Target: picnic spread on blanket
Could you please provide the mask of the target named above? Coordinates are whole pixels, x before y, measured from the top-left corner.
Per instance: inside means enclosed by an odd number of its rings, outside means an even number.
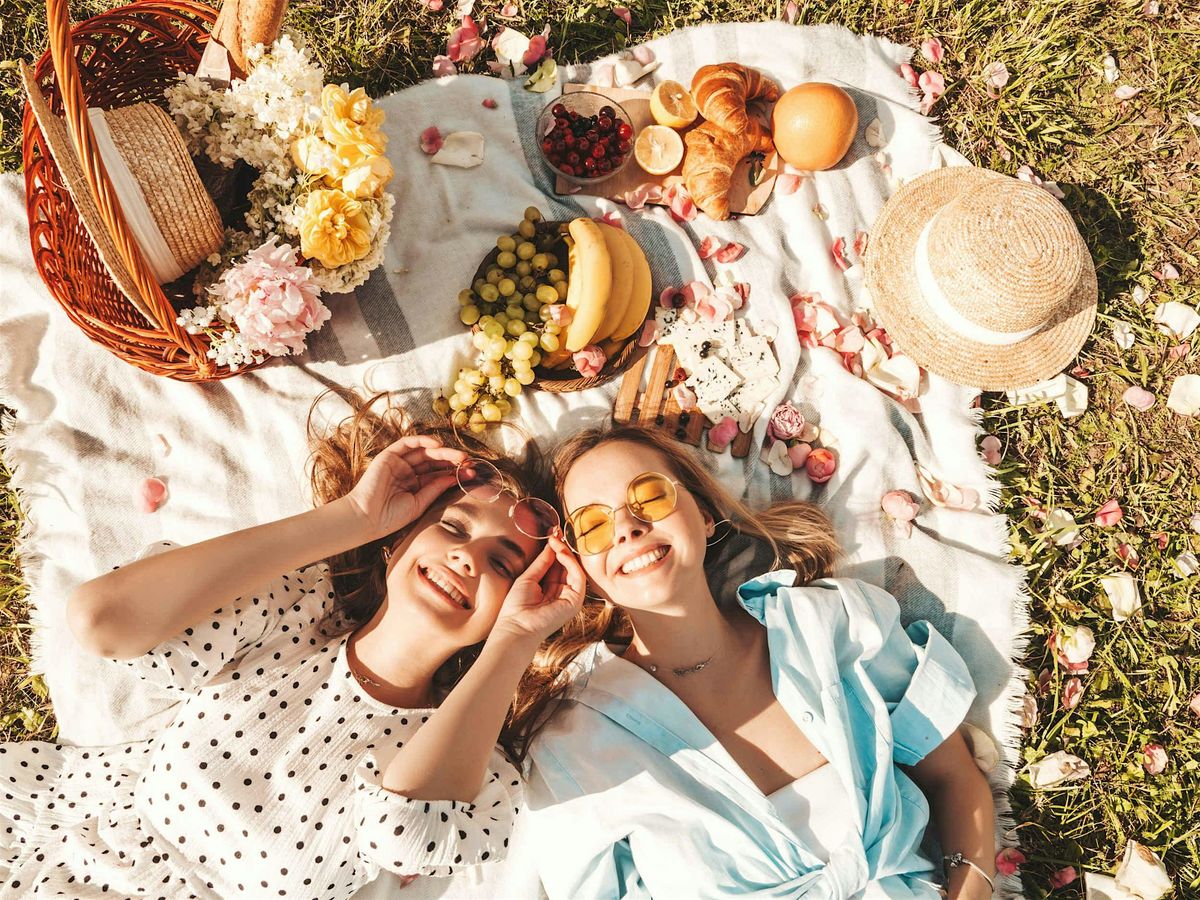
[[[230,34],[228,15],[182,0],[112,10],[107,24],[157,17],[138,66],[102,55],[81,63],[62,0],[50,0],[51,51],[22,74],[28,94],[25,190],[34,266],[72,324],[114,357],[95,360],[82,342],[61,353],[88,360],[115,395],[124,377],[150,398],[183,397],[169,382],[229,382],[228,395],[262,411],[277,393],[280,420],[302,408],[329,379],[349,385],[368,376],[367,362],[400,359],[389,388],[415,390],[427,410],[479,435],[505,420],[519,420],[539,436],[562,436],[581,424],[575,413],[653,426],[710,452],[716,472],[747,495],[775,498],[824,492],[855,571],[918,606],[960,647],[982,685],[970,735],[979,762],[1003,791],[1017,757],[1013,714],[1020,688],[1021,575],[1003,561],[1003,520],[986,512],[998,489],[976,453],[972,387],[1022,388],[1058,373],[1089,331],[1095,314],[1095,271],[1067,212],[1043,189],[970,167],[940,143],[895,71],[909,50],[833,28],[789,29],[790,63],[742,31],[783,26],[715,26],[678,33],[589,67],[557,68],[535,58],[507,83],[458,75],[379,100],[327,80],[307,51],[285,36],[272,43],[279,17],[258,24],[258,45],[216,53],[207,33]],[[72,662],[51,681],[59,711],[88,709],[87,663]],[[421,213],[455,238],[433,266],[421,240],[394,223]],[[158,483],[144,508],[179,509],[182,538],[198,517]],[[253,516],[300,506],[292,487],[252,501]],[[510,202],[502,184],[473,189],[468,179],[491,166],[513,177]],[[37,422],[17,425],[9,444],[16,459],[36,438]],[[263,455],[282,471],[290,425]],[[439,105],[454,110],[452,128],[430,124]],[[391,344],[394,308],[399,307],[406,344]],[[21,413],[31,401],[14,386],[5,399]],[[238,458],[228,476],[266,471]],[[71,578],[43,562],[45,585]],[[45,626],[65,635],[60,615],[43,611]],[[132,720],[159,712],[136,700]],[[839,52],[820,63],[814,50],[823,43]],[[460,191],[461,208],[449,213],[446,192]],[[1008,804],[997,801],[1003,841]],[[210,410],[202,394],[182,402]],[[981,584],[999,598],[969,596]],[[500,107],[511,119],[487,125]]]

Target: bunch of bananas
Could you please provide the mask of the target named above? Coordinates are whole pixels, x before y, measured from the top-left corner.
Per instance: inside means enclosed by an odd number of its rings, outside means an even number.
[[[566,353],[573,353],[590,344],[599,345],[609,357],[619,350],[624,341],[641,327],[651,303],[651,272],[645,255],[638,243],[624,230],[587,218],[577,218],[568,225],[569,283],[566,302],[572,313],[563,346]]]
[[[479,353],[474,366],[460,368],[451,389],[434,400],[435,413],[449,416],[454,424],[479,434],[511,412],[511,401],[535,380],[534,368],[560,369],[572,362],[572,354],[590,344],[600,344],[609,357],[642,325],[650,305],[651,281],[649,266],[639,245],[622,230],[583,217],[564,225],[545,223],[537,207],[529,207],[514,233],[499,235],[485,271],[459,297],[461,323],[472,328],[472,344]],[[561,268],[560,253],[568,257],[567,272]]]

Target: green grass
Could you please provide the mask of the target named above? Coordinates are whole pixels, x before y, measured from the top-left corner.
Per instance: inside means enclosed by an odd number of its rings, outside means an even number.
[[[1168,360],[1169,341],[1150,322],[1156,304],[1168,298],[1197,305],[1197,235],[1200,230],[1200,144],[1184,113],[1200,111],[1200,7],[1178,0],[1162,0],[1163,15],[1146,18],[1141,0],[1027,0],[1021,3],[929,0],[845,0],[802,3],[800,24],[835,22],[916,46],[925,36],[940,36],[948,51],[941,66],[949,91],[935,109],[949,142],[976,163],[1010,173],[1025,162],[1060,185],[1098,264],[1101,298],[1098,327],[1079,360],[1089,371],[1090,409],[1080,418],[1065,422],[1053,408],[1011,409],[998,394],[985,397],[986,426],[1005,442],[1004,507],[1010,518],[1014,559],[1029,569],[1033,624],[1027,664],[1034,673],[1049,668],[1048,691],[1039,698],[1040,720],[1027,739],[1026,758],[1063,748],[1090,761],[1093,777],[1062,789],[1034,793],[1022,779],[1015,792],[1018,838],[1030,861],[1023,867],[1028,897],[1045,896],[1047,875],[1062,865],[1108,872],[1118,863],[1127,838],[1136,838],[1165,857],[1181,897],[1200,897],[1200,723],[1186,705],[1200,687],[1200,614],[1196,578],[1181,583],[1170,572],[1170,560],[1186,549],[1200,550],[1187,520],[1200,505],[1200,448],[1196,423],[1165,410],[1165,397],[1175,376],[1200,370],[1198,341],[1184,360]],[[293,2],[287,24],[305,33],[332,75],[380,93],[421,80],[452,26],[451,12],[430,13],[414,1]],[[782,4],[760,0],[655,0],[633,5],[632,36],[605,3],[529,0],[516,26],[533,33],[548,22],[559,61],[586,59],[692,23],[777,18]],[[0,684],[0,720],[10,738],[45,734],[51,722],[43,691],[25,681],[23,588],[10,544],[21,515],[0,468],[0,630],[6,653]],[[1094,628],[1098,645],[1081,704],[1068,713],[1058,705],[1064,679],[1046,648],[1046,636],[1059,623],[1084,623]],[[1138,550],[1145,614],[1118,626],[1107,613],[1098,577],[1124,567],[1115,550],[1122,541]],[[0,0],[0,57],[39,54],[44,45],[43,10],[35,0]],[[14,72],[0,70],[0,166],[19,167],[19,112]],[[1080,545],[1067,551],[1044,538],[1031,506],[1065,507],[1084,525]],[[1129,103],[1118,103],[1101,75],[1103,55],[1116,53],[1124,83],[1146,89]],[[1172,760],[1163,775],[1149,777],[1140,766],[1139,750],[1147,741],[1164,744]],[[999,100],[988,98],[981,73],[992,61],[1004,61],[1013,76]],[[1093,510],[1115,496],[1127,513],[1119,526],[1105,530],[1090,525]],[[1160,402],[1147,413],[1135,413],[1120,397],[1130,383],[1154,391]],[[1132,323],[1138,344],[1121,351],[1110,336],[1116,318]],[[1162,285],[1149,273],[1172,261],[1184,277]],[[501,3],[480,0],[475,17],[491,19]],[[1150,299],[1140,307],[1129,293],[1136,283],[1148,288]],[[75,17],[107,6],[76,0]],[[1080,897],[1079,881],[1055,896]]]

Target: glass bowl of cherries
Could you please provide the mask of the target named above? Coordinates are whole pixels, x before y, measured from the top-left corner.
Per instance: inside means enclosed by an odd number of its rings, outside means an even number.
[[[538,120],[539,147],[546,164],[557,174],[572,183],[585,184],[600,182],[610,178],[622,170],[632,156],[634,134],[629,115],[618,103],[599,93],[587,90],[564,94],[546,106]]]

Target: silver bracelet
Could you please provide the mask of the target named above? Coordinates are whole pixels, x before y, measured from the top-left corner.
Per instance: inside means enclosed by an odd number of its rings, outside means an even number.
[[[994,880],[980,866],[960,852],[942,858],[950,869],[964,864],[969,866],[976,871],[988,882],[990,888],[994,893],[995,889]]]

